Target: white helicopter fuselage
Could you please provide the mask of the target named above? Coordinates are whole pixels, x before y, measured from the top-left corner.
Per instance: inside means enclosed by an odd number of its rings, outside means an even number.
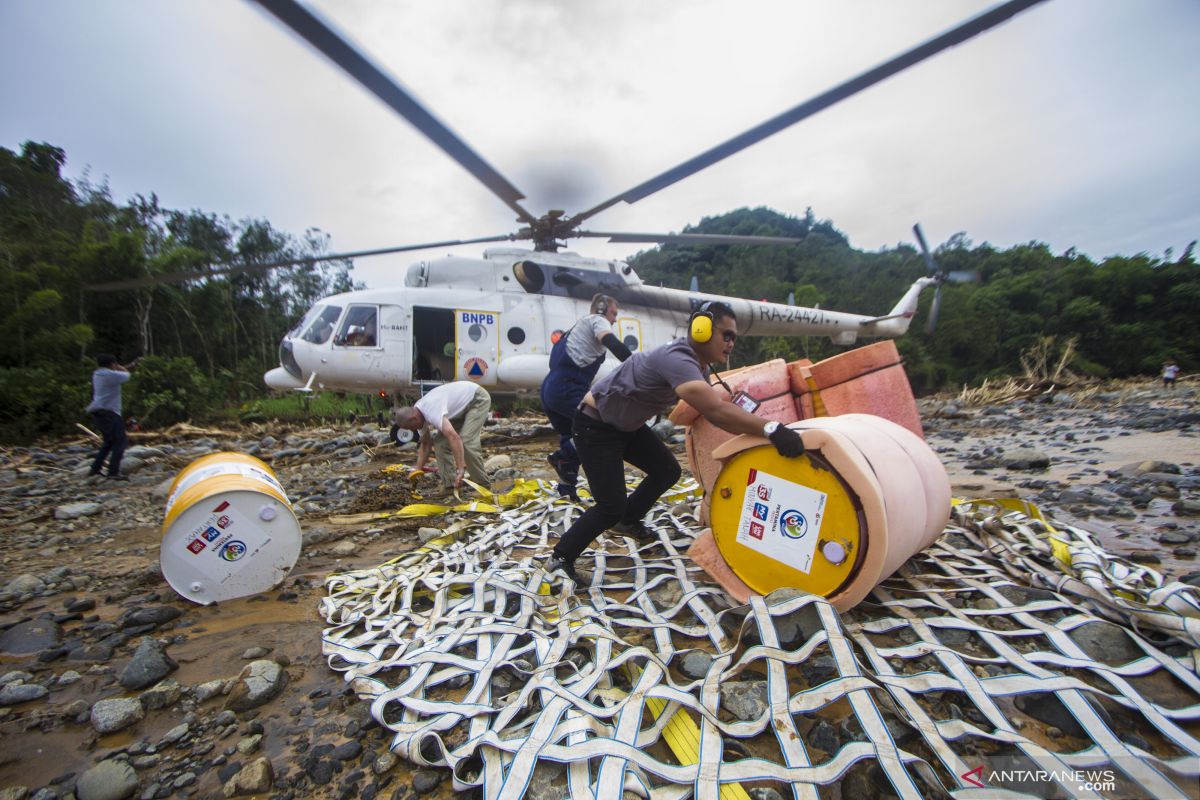
[[[693,310],[705,301],[719,300],[733,307],[742,336],[829,336],[835,343],[851,345],[859,338],[897,337],[906,333],[922,290],[932,279],[918,279],[887,316],[874,317],[645,285],[625,262],[585,258],[571,253],[536,252],[517,248],[487,249],[483,259],[452,257],[411,265],[402,287],[354,291],[321,300],[281,342],[281,366],[267,372],[263,379],[272,389],[308,391],[327,390],[391,395],[417,394],[438,383],[470,379],[499,394],[537,391],[548,371],[552,343],[588,312],[592,295],[602,293],[616,297],[621,308],[615,325],[618,336],[632,352],[647,350],[683,335]],[[617,366],[611,355],[601,369],[601,375]]]

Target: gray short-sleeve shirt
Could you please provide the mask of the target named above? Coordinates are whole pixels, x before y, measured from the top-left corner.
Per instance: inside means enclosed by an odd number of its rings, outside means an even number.
[[[669,409],[679,399],[675,388],[690,381],[706,381],[704,371],[695,352],[686,339],[678,339],[646,352],[635,353],[619,367],[593,386],[591,390],[603,421],[622,431],[633,431],[656,415]]]

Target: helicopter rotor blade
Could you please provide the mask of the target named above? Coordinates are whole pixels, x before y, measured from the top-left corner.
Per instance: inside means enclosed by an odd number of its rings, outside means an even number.
[[[1002,23],[1044,0],[1010,0],[962,23],[946,32],[910,49],[879,65],[771,119],[649,180],[571,218],[568,223],[575,225],[621,201],[631,204],[710,166],[853,95],[942,51],[959,44]]]
[[[372,62],[329,23],[295,0],[254,0],[318,50],[416,128],[484,185],[518,215],[519,220],[528,224],[535,222],[535,217],[518,203],[525,196],[398,83]]]
[[[510,234],[463,240],[452,240],[296,258],[249,264],[215,264],[212,268],[201,271],[181,272],[147,276],[121,281],[85,286],[90,290],[100,292],[112,292],[158,285],[177,283],[223,275],[263,272],[287,266],[312,265],[322,262],[418,250],[492,242],[513,241],[516,237]]]
[[[695,234],[691,233],[679,234],[628,233],[585,231],[578,231],[571,236],[583,238],[608,238],[611,243],[669,243],[691,245],[739,244],[752,245],[780,245],[797,244],[805,240],[799,238],[783,237],[712,234]]]
[[[937,276],[940,273],[938,267],[929,249],[921,228],[920,223],[915,223],[912,229],[920,247],[922,255],[929,269],[931,275]]]
[[[935,329],[940,310],[943,284],[938,282],[931,306],[925,329],[926,333],[931,335]]]

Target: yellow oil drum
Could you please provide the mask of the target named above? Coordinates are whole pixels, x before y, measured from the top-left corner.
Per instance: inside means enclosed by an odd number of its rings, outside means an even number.
[[[301,530],[285,491],[270,468],[259,459],[237,452],[218,452],[196,459],[178,474],[169,491],[162,530],[161,568],[169,584],[184,598],[204,605],[263,592],[282,582],[295,564],[301,548]]]
[[[791,425],[803,438],[807,453],[795,459],[782,457],[760,437],[740,437],[717,448],[712,455],[723,464],[709,496],[711,529],[718,551],[734,575],[754,592],[765,595],[778,588],[793,587],[828,598],[841,611],[854,606],[909,558],[939,537],[950,513],[950,482],[943,466],[924,440],[901,425],[873,415],[851,414],[799,421]]]

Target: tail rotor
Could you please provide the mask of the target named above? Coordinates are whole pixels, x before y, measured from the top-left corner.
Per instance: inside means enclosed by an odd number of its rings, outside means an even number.
[[[935,294],[931,305],[925,328],[926,333],[931,335],[935,328],[940,312],[943,284],[948,281],[958,283],[979,281],[978,273],[967,271],[955,271],[947,272],[939,267],[927,245],[921,226],[919,223],[913,225],[913,231],[930,274],[936,284]]]

